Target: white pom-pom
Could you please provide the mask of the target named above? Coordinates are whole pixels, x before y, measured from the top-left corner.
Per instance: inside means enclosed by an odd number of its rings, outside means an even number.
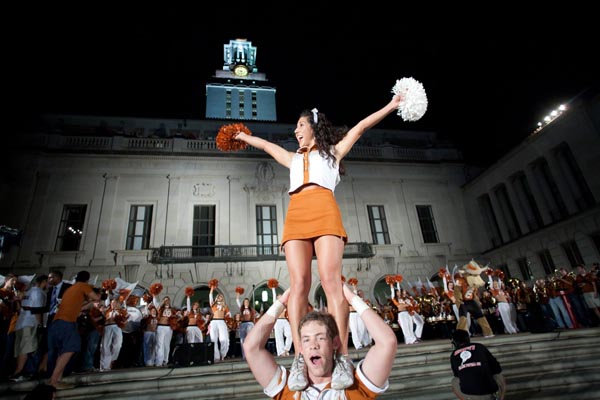
[[[402,96],[403,98],[398,107],[398,115],[401,116],[404,121],[418,121],[426,112],[428,103],[426,94],[422,84],[411,77],[398,80],[392,89],[392,93]]]

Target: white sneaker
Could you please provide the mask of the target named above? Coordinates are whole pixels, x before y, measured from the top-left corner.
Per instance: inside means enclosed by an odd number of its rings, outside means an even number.
[[[306,368],[304,359],[301,353],[298,356],[294,358],[290,371],[290,375],[287,382],[288,388],[292,391],[301,391],[305,389],[308,385],[308,380],[306,374]]]
[[[332,377],[331,385],[332,389],[338,390],[342,390],[347,388],[351,386],[354,382],[354,367],[351,360],[349,359],[347,355],[339,355],[335,361],[335,365]]]

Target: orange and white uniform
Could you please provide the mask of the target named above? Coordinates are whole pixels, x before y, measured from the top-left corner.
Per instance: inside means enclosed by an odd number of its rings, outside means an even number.
[[[290,391],[287,385],[287,377],[289,372],[281,365],[266,388],[264,388],[264,393],[271,398],[278,400],[332,400],[336,399],[343,400],[354,400],[373,399],[387,390],[389,386],[389,381],[381,388],[372,384],[363,373],[361,367],[364,360],[361,360],[355,369],[354,374],[354,384],[345,390],[335,390],[330,388],[330,382],[325,384],[317,385],[310,385],[304,391],[298,392]]]

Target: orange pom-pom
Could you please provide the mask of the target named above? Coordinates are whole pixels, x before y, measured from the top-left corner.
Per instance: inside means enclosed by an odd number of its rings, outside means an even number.
[[[392,285],[396,282],[395,277],[391,275],[387,275],[385,278],[385,280],[388,285]]]
[[[193,288],[191,287],[186,287],[185,290],[185,296],[187,297],[191,297],[193,296],[195,292]]]
[[[273,278],[272,278],[268,281],[267,285],[269,289],[277,288],[279,284],[277,280]]]
[[[235,138],[239,132],[243,132],[248,135],[252,135],[251,131],[243,124],[239,123],[235,123],[233,124],[225,125],[220,128],[216,138],[216,145],[219,150],[224,151],[235,151],[242,150],[247,148],[247,143],[242,141],[236,140]]]
[[[243,288],[239,286],[238,285],[235,289],[235,292],[239,294],[240,295],[244,294],[244,288]]]
[[[485,272],[487,276],[493,276],[494,274],[494,270],[488,268]]]
[[[102,288],[106,290],[113,290],[115,289],[117,284],[115,280],[113,279],[107,279],[109,280],[104,280],[102,284]]]
[[[146,304],[150,304],[152,301],[152,295],[148,293],[144,293],[142,297],[144,301]]]
[[[503,280],[505,277],[505,275],[503,271],[499,269],[498,269],[495,271],[495,275],[501,280]]]
[[[208,281],[209,288],[215,289],[218,288],[218,283],[219,283],[217,279],[212,279]]]
[[[442,278],[447,275],[447,272],[445,268],[440,268],[439,273],[438,271],[438,275],[441,279]]]
[[[119,295],[125,299],[128,298],[129,295],[131,291],[127,289],[122,289],[119,291]]]
[[[342,275],[341,278],[342,282],[346,282],[346,279],[344,275]]]
[[[156,296],[160,294],[161,293],[163,289],[163,285],[160,283],[155,283],[151,285],[149,291],[152,296]]]
[[[358,284],[358,280],[355,278],[351,278],[348,280],[348,284],[352,286],[356,286]]]
[[[401,283],[403,280],[403,276],[400,274],[398,274],[394,276],[394,279],[396,283]]]

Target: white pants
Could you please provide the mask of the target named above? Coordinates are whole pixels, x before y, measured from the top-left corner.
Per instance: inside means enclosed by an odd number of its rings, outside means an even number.
[[[415,325],[415,328],[414,332],[417,339],[421,339],[422,334],[424,326],[424,322],[423,318],[420,314],[416,313],[412,316],[412,320]]]
[[[497,306],[505,329],[506,333],[510,334],[514,334],[518,332],[518,331],[511,318],[511,310],[510,305],[506,302],[498,302]]]
[[[170,326],[158,325],[156,332],[156,353],[155,351],[156,366],[165,366],[168,364],[170,352],[170,344],[172,336],[172,330]]]
[[[280,356],[285,352],[289,352],[291,348],[292,344],[292,337],[291,326],[288,320],[284,318],[280,318],[275,321],[274,329],[276,348],[277,355]]]
[[[219,361],[225,359],[229,349],[229,334],[227,326],[224,320],[212,320],[210,323],[210,338],[214,345],[214,360]],[[219,345],[216,345],[218,341]]]
[[[193,326],[188,326],[186,329],[186,337],[187,343],[202,343],[203,341],[203,337],[202,332],[198,326],[195,326],[191,325]]]
[[[100,367],[103,370],[110,370],[112,362],[117,359],[122,345],[122,330],[115,324],[105,326],[103,335],[101,348]]]
[[[405,344],[409,344],[416,343],[417,339],[414,334],[413,327],[413,322],[411,317],[408,311],[403,311],[398,314],[398,321],[403,333]]]
[[[367,346],[371,343],[371,339],[365,325],[363,321],[360,317],[357,312],[350,312],[349,317],[349,327],[352,334],[352,341],[355,349],[360,349]]]

